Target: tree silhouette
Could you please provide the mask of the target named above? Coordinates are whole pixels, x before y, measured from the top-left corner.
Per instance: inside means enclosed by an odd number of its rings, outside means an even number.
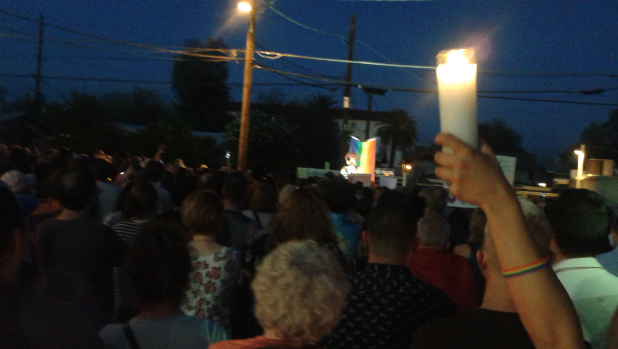
[[[386,120],[378,124],[378,128],[376,134],[381,138],[384,143],[390,143],[391,146],[389,160],[389,167],[394,168],[394,160],[396,149],[404,149],[413,146],[417,139],[417,125],[414,117],[409,115],[407,111],[400,109],[393,109],[390,113]]]
[[[178,110],[189,126],[195,130],[221,132],[225,129],[225,125],[230,119],[227,114],[227,110],[229,99],[229,89],[226,83],[229,73],[226,61],[209,58],[197,57],[193,55],[182,54],[174,62],[172,70],[172,80],[178,103]],[[186,40],[185,50],[200,53],[199,49],[228,48],[221,39],[209,38],[204,44],[194,39]],[[208,51],[208,55],[223,55],[223,53]]]
[[[609,114],[609,119],[601,123],[593,122],[581,132],[580,143],[586,145],[586,158],[596,158],[613,159],[618,161],[618,109],[614,109]]]
[[[298,138],[300,153],[300,157],[303,161],[302,165],[307,167],[318,168],[322,168],[325,161],[335,165],[341,161],[340,146],[340,129],[335,117],[337,115],[333,112],[336,102],[332,96],[318,93],[309,96],[304,100],[304,104],[307,110],[296,118],[295,122],[299,128]]]
[[[497,119],[493,119],[488,122],[479,123],[478,128],[479,137],[487,142],[495,152],[523,152],[524,150],[521,144],[522,136],[507,125],[504,121]]]

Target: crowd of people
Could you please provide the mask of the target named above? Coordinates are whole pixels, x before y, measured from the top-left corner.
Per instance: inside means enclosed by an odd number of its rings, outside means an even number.
[[[331,173],[324,178],[297,178],[295,171],[284,170],[274,176],[258,164],[246,173],[215,169],[185,167],[181,159],[165,164],[157,154],[152,158],[103,154],[79,155],[65,149],[41,154],[36,147],[0,146],[0,348],[198,348],[229,349],[285,348],[386,348],[618,348],[618,275],[618,255],[614,254],[613,238],[618,232],[613,209],[599,194],[583,189],[568,189],[542,206],[515,195],[488,146],[473,150],[451,135],[439,134],[435,143],[451,148],[453,153],[436,153],[436,175],[450,184],[449,192],[477,209],[447,208],[447,192],[441,187],[368,188]]]

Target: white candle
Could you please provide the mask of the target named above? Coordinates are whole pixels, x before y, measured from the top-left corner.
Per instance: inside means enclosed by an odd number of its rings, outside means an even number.
[[[477,65],[473,62],[474,49],[458,49],[454,50],[441,51],[437,56],[438,62],[437,73],[441,132],[450,133],[457,137],[473,148],[478,148],[477,129],[477,112],[476,79]],[[444,152],[450,152],[450,149],[445,148]]]

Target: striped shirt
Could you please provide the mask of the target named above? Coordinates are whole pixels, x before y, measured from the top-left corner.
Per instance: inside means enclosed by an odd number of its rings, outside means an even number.
[[[141,225],[147,221],[141,220],[138,221],[132,220],[129,221],[121,221],[113,225],[112,229],[113,229],[116,233],[127,245],[127,247],[131,246],[133,241],[137,234]],[[126,266],[122,265],[123,266],[115,267],[113,268],[113,272],[114,290],[125,290],[129,288],[128,283],[128,276]]]

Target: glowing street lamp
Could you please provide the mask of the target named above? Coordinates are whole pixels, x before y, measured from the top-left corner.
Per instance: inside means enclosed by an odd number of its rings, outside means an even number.
[[[239,11],[246,13],[247,13],[251,12],[252,8],[251,4],[245,1],[238,3],[238,7]]]
[[[576,188],[580,188],[581,186],[581,179],[583,179],[583,165],[585,154],[582,150],[575,150],[574,153],[578,155],[578,164],[577,175],[576,180],[577,180],[576,184]]]

